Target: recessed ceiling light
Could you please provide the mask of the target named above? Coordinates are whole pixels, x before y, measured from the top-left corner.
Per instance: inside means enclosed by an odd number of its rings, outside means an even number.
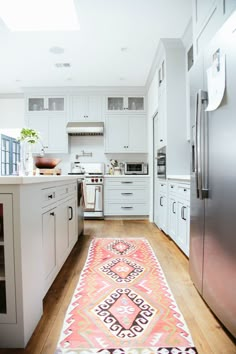
[[[120,80],[123,81],[125,80],[125,77],[120,77]]]
[[[17,82],[21,82],[21,80],[19,79],[14,80]]]
[[[73,78],[69,77],[65,80],[70,81],[72,81],[72,79]]]
[[[50,48],[49,51],[54,54],[60,54],[64,53],[64,48],[56,46],[54,46]]]
[[[57,63],[54,65],[58,68],[70,68],[71,66],[71,64],[69,63]]]
[[[2,20],[3,20],[8,28],[13,31],[70,31],[79,30],[79,25],[76,11],[73,0],[23,0],[0,0],[0,12]]]
[[[121,52],[127,52],[128,51],[128,47],[121,47]]]

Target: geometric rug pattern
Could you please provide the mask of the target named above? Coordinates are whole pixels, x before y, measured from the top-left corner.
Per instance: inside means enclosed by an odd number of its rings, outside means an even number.
[[[58,344],[56,354],[148,354],[179,354],[183,353],[196,354],[197,352],[183,317],[179,310],[168,285],[160,265],[148,241],[142,238],[117,239],[107,238],[96,238],[91,243],[87,259],[66,315]]]

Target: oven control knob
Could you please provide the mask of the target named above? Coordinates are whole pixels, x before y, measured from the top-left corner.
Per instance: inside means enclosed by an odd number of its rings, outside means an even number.
[[[92,177],[91,182],[94,182],[94,179]]]
[[[102,182],[102,179],[100,177],[100,182]]]
[[[98,179],[96,177],[95,182],[98,182]]]

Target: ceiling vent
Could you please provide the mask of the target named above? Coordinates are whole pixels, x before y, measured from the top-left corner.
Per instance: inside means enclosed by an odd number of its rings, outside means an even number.
[[[69,63],[57,63],[54,65],[58,68],[70,68],[71,66],[71,64]]]

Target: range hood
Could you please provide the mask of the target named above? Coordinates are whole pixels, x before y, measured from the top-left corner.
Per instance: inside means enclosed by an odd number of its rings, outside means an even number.
[[[104,131],[104,123],[102,122],[68,122],[66,129],[67,133],[70,135],[76,136],[80,135],[85,136],[94,136],[103,135]]]

